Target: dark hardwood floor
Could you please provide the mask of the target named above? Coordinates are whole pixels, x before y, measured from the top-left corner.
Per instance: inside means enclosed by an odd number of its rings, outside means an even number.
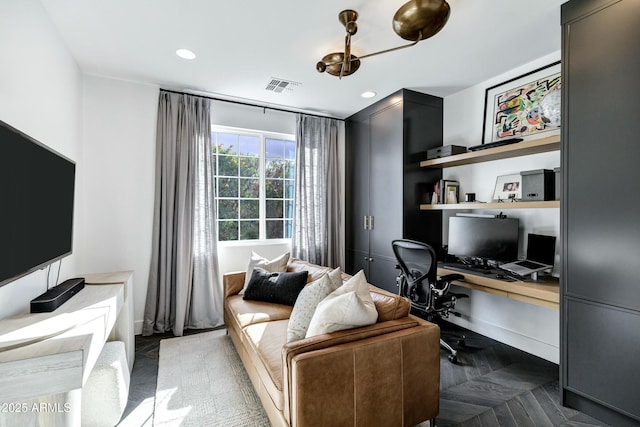
[[[436,420],[436,426],[477,427],[508,426],[518,427],[535,426],[603,426],[606,425],[577,411],[561,406],[559,402],[558,365],[544,360],[470,331],[462,331],[466,337],[464,347],[458,346],[455,339],[450,341],[458,350],[458,364],[452,364],[447,358],[447,353],[441,349],[441,380],[440,413]],[[136,336],[136,359],[131,377],[129,401],[121,422],[118,426],[152,426],[154,400],[157,376],[159,344],[161,339],[172,338],[172,333],[148,337]],[[452,325],[444,323],[442,327],[444,332],[461,332]],[[203,331],[189,331],[186,333],[198,333]]]
[[[436,423],[438,427],[452,426],[473,427],[512,426],[516,427],[537,426],[605,426],[601,422],[574,410],[561,406],[559,390],[559,367],[555,364],[478,334],[455,327],[450,324],[442,323],[443,337],[458,350],[458,364],[453,364],[448,361],[445,351],[441,351],[440,412]],[[458,346],[456,340],[447,340],[448,333],[465,334],[465,346]]]

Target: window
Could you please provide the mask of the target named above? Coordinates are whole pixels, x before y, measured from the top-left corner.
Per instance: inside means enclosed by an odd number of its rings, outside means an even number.
[[[219,241],[255,240],[291,238],[292,232],[296,144],[293,135],[272,134],[247,130],[213,127],[212,140],[214,148],[214,173],[216,181],[216,200],[218,211],[218,227]]]

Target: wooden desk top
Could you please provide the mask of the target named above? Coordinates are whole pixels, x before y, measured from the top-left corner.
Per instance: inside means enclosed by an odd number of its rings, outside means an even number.
[[[508,298],[553,309],[559,309],[559,280],[554,277],[545,277],[537,282],[511,281],[513,282],[495,279],[488,277],[467,272],[462,272],[451,270],[444,268],[438,268],[438,275],[455,274],[461,274],[466,278],[462,281],[454,281],[453,284],[458,286],[481,291]]]

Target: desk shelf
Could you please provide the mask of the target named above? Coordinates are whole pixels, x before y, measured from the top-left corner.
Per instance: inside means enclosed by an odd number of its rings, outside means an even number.
[[[486,203],[468,203],[446,204],[420,204],[420,210],[456,210],[479,209],[497,209],[501,210],[514,209],[548,208],[560,208],[560,201],[553,200],[555,201],[543,201],[521,202],[504,202],[496,203],[498,202]]]
[[[559,308],[559,280],[554,277],[544,277],[545,281],[533,282],[515,281],[511,282],[474,274],[466,272],[462,273],[456,271],[443,268],[438,268],[438,275],[455,274],[464,274],[464,280],[460,281],[454,281],[453,284],[459,286],[488,293],[523,302],[558,310]]]
[[[420,163],[420,167],[431,168],[442,168],[465,165],[516,157],[560,150],[560,135],[555,135],[549,137],[526,141],[493,148],[459,154],[441,158],[427,160]]]

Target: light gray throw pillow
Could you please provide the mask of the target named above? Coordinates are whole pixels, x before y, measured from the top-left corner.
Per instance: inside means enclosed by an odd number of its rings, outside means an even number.
[[[269,260],[252,251],[245,276],[245,281],[243,289],[238,293],[243,296],[255,267],[258,267],[272,273],[279,272],[286,272],[288,262],[291,254],[287,252],[272,260]]]
[[[342,283],[341,270],[338,268],[326,274],[320,278],[305,286],[298,296],[289,319],[287,333],[287,342],[293,342],[305,338],[310,323],[317,306],[320,302],[339,287]]]

